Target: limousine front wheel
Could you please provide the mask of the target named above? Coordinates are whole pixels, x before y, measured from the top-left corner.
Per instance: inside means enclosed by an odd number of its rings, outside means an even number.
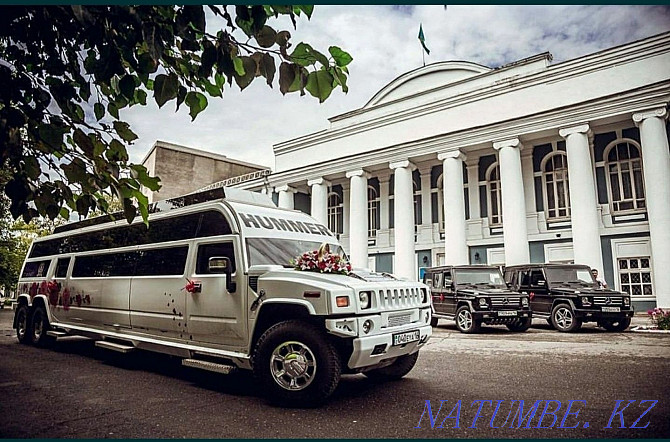
[[[29,336],[29,310],[27,305],[21,304],[18,308],[16,312],[15,327],[16,327],[17,337],[20,343],[25,344],[31,343]]]
[[[320,329],[310,324],[295,320],[287,320],[274,325],[264,332],[257,342],[252,360],[254,374],[264,388],[271,400],[283,405],[301,407],[315,406],[323,402],[333,393],[339,382],[341,371],[340,360],[337,352]]]

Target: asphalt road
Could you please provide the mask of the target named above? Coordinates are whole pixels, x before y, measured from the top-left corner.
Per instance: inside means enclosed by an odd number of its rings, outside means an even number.
[[[225,376],[182,367],[177,359],[150,353],[119,355],[94,347],[91,341],[67,338],[48,350],[19,345],[11,328],[12,311],[0,310],[0,437],[5,438],[453,438],[495,438],[670,437],[670,336],[635,333],[607,333],[591,326],[574,335],[558,334],[539,321],[527,333],[511,334],[502,327],[485,327],[479,335],[461,335],[450,323],[441,322],[428,346],[422,350],[417,366],[404,380],[377,385],[361,375],[345,376],[330,402],[319,409],[282,409],[267,404],[250,375],[244,372]],[[538,410],[527,429],[512,422],[520,403],[512,401],[524,400],[524,416],[538,400]],[[560,401],[555,424],[550,414],[543,419],[541,428],[537,428],[540,414],[549,400]],[[635,399],[622,413],[625,428],[620,428],[621,415],[615,415],[610,429],[606,427],[619,399],[623,401],[618,410]],[[635,426],[647,428],[629,428],[652,403],[640,401],[659,401]],[[475,427],[471,428],[481,400],[485,400]],[[571,405],[570,415],[564,417],[570,401],[581,401]],[[548,410],[553,411],[559,404],[551,401]],[[427,400],[431,407],[433,427],[427,409]],[[499,411],[490,425],[495,406]],[[563,426],[576,428],[557,428],[565,417]]]

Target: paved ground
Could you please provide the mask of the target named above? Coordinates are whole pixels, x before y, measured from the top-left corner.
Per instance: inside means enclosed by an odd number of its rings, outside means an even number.
[[[181,367],[178,360],[150,353],[119,356],[95,347],[87,340],[60,341],[53,349],[40,349],[19,345],[11,329],[11,311],[1,310],[0,321],[0,437],[59,438],[182,438],[249,438],[381,438],[493,438],[670,437],[670,336],[635,333],[607,333],[591,326],[576,334],[558,334],[539,321],[527,333],[513,334],[500,327],[486,327],[479,335],[461,335],[449,322],[441,322],[428,346],[424,349],[414,370],[402,381],[377,385],[361,375],[345,376],[330,403],[319,409],[280,409],[267,404],[249,374],[241,373],[226,377]],[[530,428],[509,428],[519,402],[511,406],[511,400],[524,400],[524,415],[536,401],[542,401]],[[561,401],[554,428],[537,429],[539,417],[548,400]],[[620,427],[620,416],[613,417],[612,428],[605,428],[618,400],[635,401],[622,412],[626,429]],[[576,429],[558,428],[572,399],[572,412],[579,410],[579,416],[567,415],[564,427],[579,425]],[[635,426],[647,428],[629,428],[652,403],[643,400],[659,401]],[[475,429],[471,427],[479,405],[476,400],[485,400]],[[434,421],[432,429],[426,401],[430,401]],[[541,426],[551,426],[553,418],[548,414]],[[493,411],[499,403],[497,415],[490,426]],[[551,401],[549,412],[559,404]]]

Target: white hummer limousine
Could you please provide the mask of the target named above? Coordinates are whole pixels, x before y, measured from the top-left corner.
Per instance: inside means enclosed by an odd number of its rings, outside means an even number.
[[[56,227],[52,235],[34,240],[22,270],[14,325],[20,343],[44,345],[62,336],[77,335],[94,339],[97,346],[120,352],[142,349],[181,357],[183,365],[223,373],[236,369],[250,369],[273,401],[294,406],[307,406],[321,403],[336,389],[342,373],[362,373],[377,379],[394,379],[406,375],[415,364],[419,350],[432,335],[429,288],[419,282],[400,280],[391,275],[354,269],[349,275],[295,270],[291,260],[326,243],[332,252],[344,254],[334,235],[327,228],[302,212],[278,209],[266,195],[228,188],[220,188],[155,203],[150,207],[149,228],[139,219],[130,224],[109,215]]]

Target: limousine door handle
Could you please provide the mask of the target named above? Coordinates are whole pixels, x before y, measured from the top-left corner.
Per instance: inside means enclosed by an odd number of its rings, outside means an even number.
[[[202,289],[202,283],[200,282],[194,282],[193,285],[193,293],[201,293]]]

